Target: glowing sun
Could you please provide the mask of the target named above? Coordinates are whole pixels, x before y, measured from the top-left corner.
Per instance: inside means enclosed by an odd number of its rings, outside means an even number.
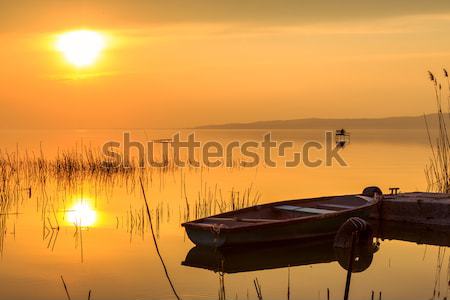
[[[66,32],[58,36],[56,43],[56,47],[64,56],[67,61],[77,67],[85,67],[93,64],[97,59],[102,51],[105,47],[105,39],[103,35],[97,32],[89,30],[77,30],[75,31]]]
[[[81,201],[77,203],[70,209],[67,212],[68,221],[73,224],[78,225],[76,226],[87,227],[92,225],[96,222],[97,216],[96,211],[92,209],[88,202],[82,201]]]

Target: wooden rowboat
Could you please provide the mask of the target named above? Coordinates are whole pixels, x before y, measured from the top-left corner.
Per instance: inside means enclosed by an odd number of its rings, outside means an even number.
[[[192,242],[199,246],[218,247],[245,244],[272,242],[309,238],[314,238],[333,235],[345,221],[351,217],[358,217],[367,219],[380,200],[382,194],[380,189],[376,187],[368,187],[359,195],[332,196],[308,199],[301,199],[284,201],[254,206],[204,218],[181,224],[185,228],[188,236]]]

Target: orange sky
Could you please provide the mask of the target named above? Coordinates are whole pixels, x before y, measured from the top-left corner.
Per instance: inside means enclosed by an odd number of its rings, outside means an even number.
[[[442,66],[450,67],[450,1],[374,1],[321,1],[277,1],[273,0],[245,1],[230,0],[225,2],[202,0],[157,1],[73,1],[61,3],[52,1],[22,1],[18,4],[0,4],[0,128],[57,128],[180,127],[217,123],[309,117],[372,117],[402,115],[417,115],[434,109],[433,91],[425,72],[430,69],[439,73]],[[56,34],[80,28],[87,28],[104,32],[108,39],[107,47],[92,66],[78,70],[64,60],[54,47]]]

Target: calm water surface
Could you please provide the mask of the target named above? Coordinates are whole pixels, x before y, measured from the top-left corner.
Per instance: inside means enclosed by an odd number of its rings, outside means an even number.
[[[194,260],[187,255],[194,246],[186,236],[180,224],[186,220],[186,200],[190,206],[190,220],[195,216],[194,208],[202,202],[228,201],[232,193],[241,195],[250,191],[250,197],[260,197],[259,203],[302,197],[358,193],[367,185],[376,185],[387,191],[389,187],[398,186],[403,191],[425,190],[427,186],[423,170],[430,155],[425,132],[401,131],[352,131],[351,143],[341,151],[349,166],[274,168],[261,166],[254,168],[183,169],[166,172],[155,171],[145,177],[145,186],[151,209],[159,247],[177,291],[183,299],[217,299],[223,281],[227,299],[258,299],[252,281],[258,277],[264,299],[286,299],[289,273],[291,299],[326,299],[328,288],[332,299],[343,298],[347,270],[341,267],[334,250],[324,244],[303,245],[269,250],[259,249],[241,254],[208,253],[193,261],[206,267],[225,257],[229,267],[235,264],[245,272],[226,274],[184,265]],[[0,299],[66,299],[60,276],[64,277],[72,299],[87,299],[88,291],[92,290],[92,299],[175,299],[155,250],[144,211],[144,204],[137,177],[119,177],[110,180],[81,177],[66,181],[50,177],[42,187],[34,186],[30,198],[26,189],[31,184],[21,181],[23,188],[16,196],[17,200],[4,217],[5,222],[0,265]],[[449,257],[447,248],[437,246],[449,239],[445,234],[423,233],[406,225],[403,230],[417,232],[416,236],[429,237],[431,245],[399,240],[381,240],[379,247],[360,272],[352,274],[350,299],[369,299],[373,290],[377,296],[381,290],[383,299],[442,299],[448,295]],[[120,139],[122,131],[1,131],[3,150],[36,153],[42,148],[47,158],[53,158],[58,151],[88,145],[95,147],[110,139]],[[198,131],[197,136],[203,140],[216,139],[220,141],[261,139],[265,131]],[[299,143],[313,139],[323,140],[323,131],[277,131],[272,134],[278,139],[293,140]],[[132,138],[139,139],[168,137],[171,131],[142,131],[132,131]],[[398,238],[403,237],[401,228],[396,230]],[[76,221],[81,219],[81,226],[75,226]],[[271,267],[267,270],[253,270]]]

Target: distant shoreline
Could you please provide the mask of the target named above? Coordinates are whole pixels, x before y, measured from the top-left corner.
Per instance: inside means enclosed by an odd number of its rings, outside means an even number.
[[[306,118],[302,119],[282,120],[260,121],[244,123],[232,123],[205,125],[195,127],[192,129],[335,129],[344,128],[349,130],[356,129],[426,129],[426,125],[423,114],[420,116],[388,117],[384,118],[368,118],[344,119]],[[430,127],[434,128],[437,121],[437,114],[428,114],[426,116]]]

